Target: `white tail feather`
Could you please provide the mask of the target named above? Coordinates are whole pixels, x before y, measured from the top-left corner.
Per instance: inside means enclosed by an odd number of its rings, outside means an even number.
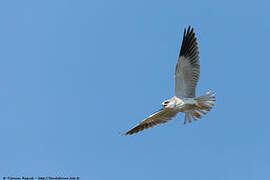
[[[214,105],[215,99],[215,94],[217,93],[211,93],[211,91],[208,91],[207,93],[199,97],[195,98],[198,104],[196,105],[197,109],[186,112],[185,113],[185,117],[184,124],[186,124],[188,120],[191,124],[192,121],[193,120],[191,119],[196,120],[200,118],[204,116],[202,115],[205,115],[211,110]]]

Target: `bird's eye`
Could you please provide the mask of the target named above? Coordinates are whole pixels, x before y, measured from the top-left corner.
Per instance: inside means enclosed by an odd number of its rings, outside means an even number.
[[[162,104],[166,105],[170,102],[168,101],[166,101]]]

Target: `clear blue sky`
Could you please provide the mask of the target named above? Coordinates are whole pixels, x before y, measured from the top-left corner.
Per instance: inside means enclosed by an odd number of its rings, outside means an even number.
[[[0,140],[1,144],[0,155],[0,176],[79,176],[84,180],[107,180],[111,179],[148,180],[180,179],[191,180],[247,180],[270,179],[270,151],[269,82],[270,5],[269,1],[217,1],[213,0],[197,1],[142,1],[107,0],[81,1],[0,1],[0,8],[0,123]],[[195,29],[199,42],[201,66],[201,75],[196,94],[201,95],[209,89],[217,91],[217,103],[211,112],[200,121],[184,126],[182,113],[168,123],[132,136],[120,136],[119,132],[124,132],[161,107],[162,101],[174,95],[174,71],[184,28],[191,24]]]

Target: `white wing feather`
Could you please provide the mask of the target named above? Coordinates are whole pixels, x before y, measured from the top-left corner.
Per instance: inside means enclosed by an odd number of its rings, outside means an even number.
[[[190,98],[195,97],[195,93],[198,80],[199,80],[200,72],[199,56],[199,52],[197,44],[197,40],[194,32],[192,27],[191,31],[189,26],[187,33],[185,28],[185,30],[181,48],[175,71],[175,96],[179,97],[180,98],[184,98],[188,97]]]
[[[151,115],[142,121],[137,125],[125,133],[123,134],[128,135],[130,135],[136,133],[137,133],[144,130],[148,128],[154,127],[156,125],[160,124],[165,123],[172,119],[178,112],[172,109],[161,109],[161,110]]]

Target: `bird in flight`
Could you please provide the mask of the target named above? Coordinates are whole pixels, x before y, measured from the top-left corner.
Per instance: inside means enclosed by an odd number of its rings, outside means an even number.
[[[211,109],[214,104],[215,100],[215,94],[210,91],[206,92],[203,96],[195,97],[195,92],[197,84],[200,74],[199,51],[198,46],[197,39],[195,35],[194,29],[189,26],[187,30],[185,28],[180,52],[178,59],[175,70],[175,95],[171,99],[165,100],[162,104],[162,109],[148,117],[132,128],[124,134],[127,135],[131,135],[152,127],[156,125],[166,123],[174,117],[180,112],[185,113],[184,124],[193,122],[191,120],[196,120],[207,114]]]

